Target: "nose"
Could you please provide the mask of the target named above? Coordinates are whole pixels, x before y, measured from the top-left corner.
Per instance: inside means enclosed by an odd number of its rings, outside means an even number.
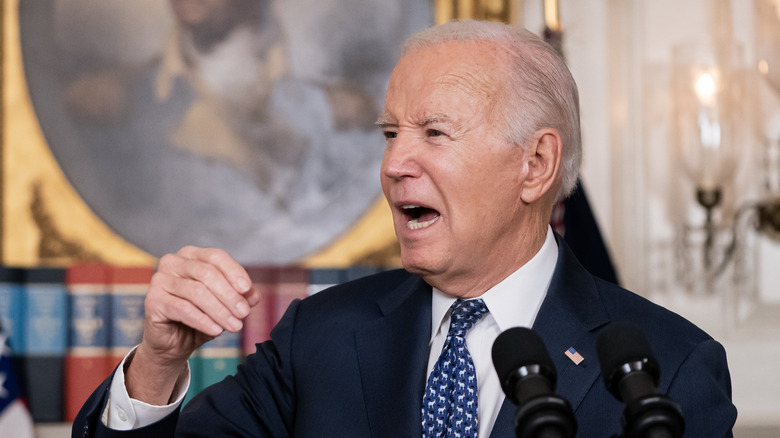
[[[412,139],[410,135],[406,135],[399,133],[396,138],[390,140],[385,150],[381,168],[383,177],[394,180],[398,180],[407,177],[415,177],[420,175],[421,170],[418,158],[419,148]]]

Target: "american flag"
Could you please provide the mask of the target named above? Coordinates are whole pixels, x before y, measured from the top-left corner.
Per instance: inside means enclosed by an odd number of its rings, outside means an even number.
[[[584,357],[572,347],[569,348],[569,349],[565,351],[565,355],[572,360],[575,364],[575,365],[579,365],[584,359]]]
[[[11,357],[11,351],[7,344],[7,337],[0,324],[0,436],[5,437],[32,438],[34,435],[32,419],[30,414],[20,397],[18,382],[14,373]]]

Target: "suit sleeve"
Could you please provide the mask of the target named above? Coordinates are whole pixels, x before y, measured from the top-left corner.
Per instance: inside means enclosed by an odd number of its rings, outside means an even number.
[[[733,437],[732,430],[736,421],[737,411],[731,399],[731,381],[725,351],[721,344],[714,340],[710,339],[699,344],[684,361],[671,381],[667,394],[672,400],[680,404],[685,422],[685,437]]]
[[[105,408],[108,401],[110,388],[115,373],[112,373],[91,395],[82,407],[72,426],[72,437],[93,438],[107,438],[111,437],[138,438],[173,437],[179,414],[179,408],[156,423],[135,430],[123,431],[112,430],[106,427],[101,420],[101,415]]]
[[[235,376],[229,376],[222,381],[203,390],[184,407],[180,415],[176,436],[191,437],[238,436],[253,437],[276,437],[281,438],[291,436],[295,415],[294,382],[290,359],[295,319],[300,301],[294,301],[272,332],[270,341],[257,345],[257,352],[247,357],[245,363],[239,366]]]
[[[131,431],[118,431],[107,428],[100,419],[107,402],[113,374],[96,389],[84,405],[74,421],[72,431],[72,437],[95,438],[142,438],[244,436],[284,438],[291,435],[295,411],[293,379],[290,364],[292,334],[299,301],[294,301],[271,334],[272,340],[257,345],[257,352],[247,357],[245,363],[239,366],[237,373],[203,390],[186,405],[180,413],[178,409],[156,423]]]

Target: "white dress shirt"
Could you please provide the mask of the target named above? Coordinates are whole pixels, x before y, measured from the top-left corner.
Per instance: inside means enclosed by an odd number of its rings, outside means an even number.
[[[487,291],[481,296],[489,312],[470,329],[466,336],[466,344],[474,362],[478,388],[478,437],[489,437],[505,397],[493,365],[491,352],[493,343],[500,333],[512,327],[531,327],[548,290],[557,261],[558,249],[552,230],[548,227],[546,240],[539,252],[527,263],[504,280]],[[429,376],[443,348],[450,324],[450,307],[456,299],[434,288],[432,300],[432,335],[428,366]]]
[[[163,406],[153,405],[134,399],[130,398],[125,383],[124,369],[127,362],[132,360],[136,347],[126,356],[117,368],[109,391],[108,402],[101,416],[102,423],[113,430],[130,430],[137,429],[156,422],[175,410],[183,401],[190,384],[190,371],[188,362],[186,374],[179,379],[175,385],[173,391],[175,395],[172,403]]]
[[[557,260],[558,250],[552,231],[548,226],[546,239],[541,249],[531,260],[500,283],[491,288],[481,296],[489,313],[474,325],[466,337],[467,347],[473,359],[477,376],[478,394],[479,436],[488,437],[505,398],[492,362],[491,351],[493,343],[500,333],[512,327],[531,327],[547,292]],[[180,379],[174,390],[174,402],[164,406],[155,406],[130,398],[124,383],[124,362],[132,358],[134,349],[123,361],[117,369],[109,393],[109,400],[101,418],[106,427],[118,430],[136,429],[153,423],[161,419],[177,408],[182,402],[190,383],[189,367],[185,379]],[[457,299],[433,288],[432,305],[432,330],[431,347],[428,364],[428,375],[432,370],[443,346],[450,324],[449,307]]]

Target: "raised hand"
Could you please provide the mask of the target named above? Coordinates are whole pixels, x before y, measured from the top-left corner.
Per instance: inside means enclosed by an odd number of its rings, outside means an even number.
[[[259,291],[254,288],[247,272],[223,250],[187,246],[176,253],[163,256],[153,277],[145,301],[145,318],[143,339],[125,373],[125,384],[131,397],[150,404],[161,405],[168,403],[176,383],[186,368],[186,360],[196,348],[225,331],[236,332],[242,328],[241,319],[248,315],[250,307],[256,304],[260,298]]]

